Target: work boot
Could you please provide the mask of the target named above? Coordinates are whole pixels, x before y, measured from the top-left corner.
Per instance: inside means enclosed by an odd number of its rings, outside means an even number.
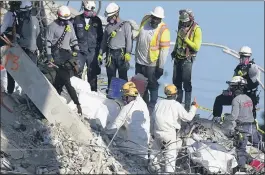
[[[185,92],[185,108],[187,112],[189,112],[191,104],[191,92]]]
[[[179,91],[178,89],[176,101],[179,101],[177,102],[182,103],[183,97],[183,90],[180,89]]]

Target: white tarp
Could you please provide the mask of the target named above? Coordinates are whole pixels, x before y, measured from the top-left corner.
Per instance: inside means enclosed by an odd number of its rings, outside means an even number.
[[[191,160],[195,163],[197,163],[205,168],[211,173],[230,173],[231,169],[237,166],[237,162],[236,158],[232,155],[228,153],[213,149],[211,149],[211,144],[205,144],[201,142],[196,141],[192,138],[188,138],[186,142],[187,146],[191,145],[192,146],[188,148],[188,152],[191,153]]]
[[[76,77],[72,77],[71,79],[71,83],[73,87],[74,87],[76,91],[82,108],[83,116],[84,117],[89,120],[95,120],[97,124],[101,125],[104,129],[106,127],[107,123],[109,123],[113,122],[115,118],[116,118],[120,111],[120,106],[114,100],[108,99],[107,99],[103,93],[99,92],[95,92],[91,91],[89,83],[80,79]],[[76,106],[70,98],[65,88],[64,87],[64,92],[60,95],[62,96],[64,100],[72,110],[76,110]]]

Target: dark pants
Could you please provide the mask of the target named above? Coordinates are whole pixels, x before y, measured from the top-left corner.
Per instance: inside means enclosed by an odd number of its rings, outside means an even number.
[[[117,70],[118,70],[119,76],[119,78],[124,80],[128,81],[127,71],[129,70],[129,63],[124,60],[124,57],[122,53],[126,53],[124,51],[124,49],[114,49],[116,50],[110,49],[107,54],[107,58],[110,57],[111,57],[111,63],[107,68],[106,66],[108,81],[108,88],[109,88],[111,81],[112,77],[116,77]]]
[[[245,165],[250,163],[253,159],[247,152],[246,149],[247,143],[250,137],[254,146],[257,147],[259,143],[260,139],[259,138],[258,132],[256,129],[255,125],[254,125],[250,123],[249,124],[237,125],[234,131],[238,133],[235,136],[235,144],[237,156],[238,166],[240,168],[245,168]]]
[[[58,93],[59,94],[61,94],[63,86],[65,86],[68,92],[68,93],[73,101],[76,105],[80,104],[78,99],[77,94],[74,88],[71,84],[70,77],[71,79],[71,75],[70,71],[61,66],[58,67],[55,79],[54,86]]]
[[[85,63],[87,66],[87,78],[90,85],[92,91],[97,91],[97,75],[99,75],[101,71],[98,63],[98,59],[97,58],[99,53],[98,49],[93,48],[89,48],[91,49],[88,49],[88,52],[80,54],[78,57],[79,65],[79,70],[81,74],[82,74],[84,67]]]
[[[8,93],[11,94],[14,92],[15,86],[15,81],[12,76],[8,73],[8,70],[7,72],[7,77],[8,81],[7,88]],[[25,52],[31,59],[36,65],[37,63],[37,54],[36,52],[34,53],[29,50],[25,48],[22,48]]]
[[[61,50],[57,50],[54,55],[55,63],[59,67],[56,72],[55,83],[54,81],[54,86],[58,93],[60,95],[63,89],[63,86],[65,86],[68,92],[68,93],[75,104],[78,105],[80,104],[78,99],[77,94],[74,88],[71,84],[70,78],[74,75],[73,67],[71,67],[68,63],[66,67],[66,61],[72,59],[72,55],[71,55],[70,51],[63,49],[59,49]]]
[[[139,63],[136,63],[135,70],[135,74],[139,73],[143,75],[147,78],[148,78],[148,84],[145,92],[143,98],[144,100],[147,104],[150,112],[152,112],[157,101],[158,97],[158,90],[159,86],[157,77],[155,75],[156,67],[152,67],[138,64]],[[149,98],[149,94],[150,92],[150,101]],[[149,90],[149,93],[148,92]]]
[[[218,96],[217,96],[214,103],[213,110],[213,116],[216,117],[220,117],[222,113],[223,109],[223,106],[230,106],[232,104],[233,96],[231,95],[226,95],[222,94]],[[248,95],[251,99],[253,103],[253,115],[256,120],[256,106],[258,102],[257,103],[256,95],[253,95],[253,93],[248,93],[245,95]]]
[[[192,67],[193,63],[192,59],[177,59],[174,61],[173,76],[173,84],[177,87],[178,91],[178,95],[177,100],[178,102],[182,103],[183,97],[183,92],[182,87],[184,88],[185,94],[185,108],[188,112],[189,111],[191,103],[191,99],[192,85],[191,81],[192,71]]]

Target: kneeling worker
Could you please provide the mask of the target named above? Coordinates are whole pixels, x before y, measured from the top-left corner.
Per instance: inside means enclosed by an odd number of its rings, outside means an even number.
[[[146,104],[139,94],[134,83],[132,82],[128,82],[124,84],[122,89],[123,93],[123,99],[127,105],[124,106],[115,120],[110,126],[107,126],[108,133],[114,130],[119,129],[123,126],[126,128],[126,140],[129,142],[124,142],[126,146],[132,149],[134,154],[139,154],[139,156],[143,155],[144,158],[147,158],[148,150],[148,146],[150,138],[150,120],[149,111]],[[146,150],[143,149],[146,148]]]
[[[176,86],[172,84],[165,87],[164,92],[166,94],[167,98],[159,101],[156,105],[153,113],[151,119],[152,119],[151,126],[151,133],[154,137],[153,149],[158,151],[162,150],[165,151],[164,158],[168,162],[165,162],[165,172],[170,173],[175,171],[175,160],[177,156],[177,149],[180,149],[182,144],[177,138],[177,134],[176,130],[180,130],[181,126],[181,120],[186,122],[191,121],[194,117],[196,113],[198,106],[195,100],[192,103],[188,113],[183,106],[176,100],[177,94],[177,90]],[[150,158],[154,158],[153,153]],[[156,161],[160,162],[160,160],[153,160]]]

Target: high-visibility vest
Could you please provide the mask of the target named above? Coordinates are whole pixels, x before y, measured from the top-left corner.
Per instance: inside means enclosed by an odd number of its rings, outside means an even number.
[[[170,46],[170,32],[167,27],[165,23],[163,22],[161,22],[158,26],[151,40],[150,45],[149,54],[151,62],[154,62],[158,60],[159,54],[161,48],[169,48]],[[139,32],[139,34],[142,28],[143,30],[144,25],[149,21],[150,17],[150,15],[146,15],[143,19],[140,26]]]
[[[187,44],[184,40],[179,37],[179,34],[177,37],[176,48],[173,50],[176,50],[176,56],[178,59],[182,59],[190,57],[195,57],[197,53],[197,52],[189,48]],[[194,23],[189,29],[187,33],[188,38],[192,41],[194,41],[194,37],[196,29],[200,27],[194,22]]]

